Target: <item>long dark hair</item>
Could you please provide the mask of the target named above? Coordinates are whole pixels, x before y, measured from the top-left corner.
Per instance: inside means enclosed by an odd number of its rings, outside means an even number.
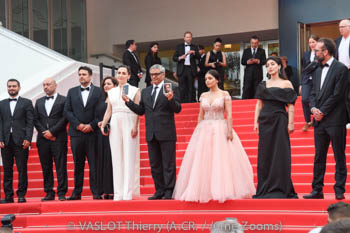
[[[102,95],[102,99],[105,100],[106,100],[107,96],[108,98],[108,94],[109,93],[105,92],[104,87],[105,83],[107,80],[111,80],[115,87],[116,85],[117,87],[118,83],[117,79],[111,76],[108,76],[104,78],[101,83]]]
[[[156,60],[160,59],[158,56],[158,52],[157,52],[153,54],[152,50],[151,50],[154,45],[157,45],[159,48],[159,43],[157,42],[151,42],[149,46],[149,49],[147,55],[152,56],[150,57],[154,57],[154,59],[158,59]]]
[[[220,81],[220,75],[218,71],[213,69],[211,69],[205,74],[210,74],[212,76],[217,80]]]
[[[275,61],[278,65],[281,65],[281,67],[279,71],[279,76],[281,79],[288,80],[288,77],[287,77],[283,68],[282,62],[280,57],[275,56],[271,56],[267,58],[266,63],[266,65],[268,61],[271,60]],[[267,76],[270,80],[271,76],[270,78],[270,74],[267,73]]]

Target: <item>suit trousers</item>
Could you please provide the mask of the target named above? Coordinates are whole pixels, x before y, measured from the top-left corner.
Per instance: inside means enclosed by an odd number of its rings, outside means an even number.
[[[194,79],[191,67],[189,66],[184,66],[184,68],[183,73],[177,78],[179,78],[179,82],[180,98],[182,103],[188,103],[192,102],[193,94]]]
[[[311,122],[311,115],[310,102],[310,98],[312,87],[312,80],[309,80],[307,84],[303,84],[302,87],[301,92],[302,90],[302,104],[304,116],[305,122],[307,123]]]
[[[132,76],[129,80],[128,83],[133,86],[138,87],[139,83],[139,78],[137,77]]]
[[[251,99],[255,98],[255,94],[258,86],[261,81],[261,79],[259,79],[253,75],[252,76],[248,76],[244,77],[243,91],[242,98],[243,99]]]
[[[57,185],[57,194],[60,196],[64,196],[67,192],[67,141],[50,141],[45,139],[41,139],[40,143],[37,144],[39,156],[42,168],[44,181],[44,192],[54,194],[53,188],[54,184],[53,165],[53,160],[55,163],[58,187]]]
[[[81,194],[83,187],[84,179],[84,175],[85,159],[87,158],[89,166],[90,189],[93,195],[98,195],[96,169],[96,152],[95,143],[97,139],[94,133],[89,133],[87,134],[83,134],[80,136],[71,136],[71,147],[73,155],[74,163],[74,179],[75,185],[72,196],[82,195]]]
[[[156,192],[160,194],[165,194],[171,196],[175,186],[176,176],[176,141],[163,141],[157,140],[154,136],[151,141],[148,141],[148,148],[151,171],[152,177],[154,181],[155,185]]]
[[[9,143],[4,147],[6,148],[1,149],[2,155],[4,174],[3,183],[4,191],[6,198],[11,198],[14,196],[13,185],[13,172],[14,159],[15,157],[18,173],[18,182],[17,197],[24,197],[27,191],[28,182],[27,169],[27,165],[28,159],[29,149],[24,149],[20,146],[16,145],[13,140],[12,135],[10,135]]]
[[[327,154],[330,142],[332,142],[332,146],[334,154],[334,158],[336,163],[335,182],[334,189],[336,194],[343,194],[345,191],[345,185],[347,176],[346,159],[345,155],[346,137],[346,129],[345,125],[343,126],[329,127],[325,127],[321,125],[317,125],[314,130],[314,138],[315,148],[316,152],[314,160],[313,178],[312,187],[314,191],[322,191],[324,184],[324,177],[326,169],[326,164]]]

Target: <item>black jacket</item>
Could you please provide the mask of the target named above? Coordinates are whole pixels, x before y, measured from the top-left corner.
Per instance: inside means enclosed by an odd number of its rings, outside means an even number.
[[[185,59],[183,59],[179,61],[178,58],[183,55],[185,54],[185,45],[183,42],[182,44],[178,44],[176,47],[176,50],[173,56],[173,61],[176,62],[177,62],[177,76],[181,76],[183,72]],[[190,46],[190,50],[194,50],[195,52],[195,54],[188,55],[190,56],[190,64],[193,76],[196,76],[197,72],[197,64],[196,60],[199,60],[200,58],[200,57],[197,46],[196,46],[192,44]]]

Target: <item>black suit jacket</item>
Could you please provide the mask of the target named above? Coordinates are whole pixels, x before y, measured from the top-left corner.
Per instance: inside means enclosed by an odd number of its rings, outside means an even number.
[[[46,140],[42,135],[42,131],[48,130],[56,137],[56,141],[67,141],[67,124],[68,122],[64,116],[64,108],[66,100],[66,97],[58,94],[56,98],[52,108],[49,116],[48,116],[45,108],[45,104],[46,98],[45,96],[38,99],[36,102],[34,110],[34,125],[38,132],[37,139],[37,144],[41,144],[39,143]]]
[[[243,53],[242,59],[241,60],[241,64],[245,66],[246,66],[244,73],[244,78],[251,78],[249,79],[258,78],[261,82],[263,78],[263,71],[262,66],[266,64],[266,57],[265,50],[261,48],[257,48],[257,51],[255,57],[256,58],[260,60],[260,64],[247,64],[248,60],[254,57],[251,51],[251,48],[246,48]]]
[[[18,97],[18,101],[14,110],[13,116],[11,116],[11,112],[10,108],[9,99],[5,99],[0,102],[0,141],[1,141],[8,145],[10,137],[11,127],[12,129],[12,137],[15,144],[19,146],[22,146],[24,140],[31,142],[33,133],[34,122],[34,117],[32,101],[26,98]]]
[[[174,113],[179,113],[181,110],[181,105],[179,99],[176,88],[174,91],[174,98],[170,101],[164,96],[163,91],[163,87],[159,92],[154,108],[153,109],[151,95],[153,89],[153,85],[152,85],[142,90],[141,95],[141,99],[139,105],[136,104],[131,100],[126,104],[132,111],[139,115],[145,114],[146,126],[146,140],[151,141],[154,137],[160,141],[176,141],[176,130],[174,117]]]
[[[344,126],[347,122],[347,116],[345,102],[345,91],[347,87],[348,83],[348,71],[347,67],[335,59],[331,65],[328,70],[327,75],[324,81],[322,89],[320,88],[322,69],[323,68],[319,67],[315,70],[315,78],[313,78],[313,86],[310,97],[310,108],[317,107],[324,115],[323,119],[320,122],[314,121],[315,126],[321,125],[326,126]]]
[[[139,83],[140,79],[138,77],[138,73],[141,72],[142,72],[139,60],[135,53],[135,56],[138,61],[137,63],[135,59],[133,56],[130,51],[126,49],[123,55],[123,64],[129,66],[131,70],[131,76],[130,78],[138,81]]]
[[[176,62],[177,62],[177,76],[181,76],[183,72],[185,59],[183,59],[179,61],[178,58],[183,55],[185,54],[185,45],[183,42],[182,44],[178,44],[176,47],[176,50],[173,56],[173,61]],[[199,60],[200,58],[200,57],[197,46],[196,46],[192,44],[190,46],[190,50],[194,50],[195,52],[195,54],[188,55],[190,56],[190,63],[193,77],[194,76],[196,76],[197,72],[197,65],[196,60]]]
[[[81,92],[80,86],[69,89],[64,109],[64,115],[70,123],[69,128],[69,136],[79,136],[83,133],[75,128],[80,124],[90,124],[94,131],[99,130],[97,124],[98,120],[95,116],[95,109],[100,99],[101,95],[101,89],[91,84],[91,89],[87,101],[86,105],[84,108]]]
[[[336,46],[336,57],[335,55],[336,59],[339,59],[339,54],[338,50],[342,39],[342,35],[341,37],[339,37],[335,40]],[[349,47],[349,57],[350,55],[350,45]]]
[[[301,84],[304,85],[309,84],[307,83],[311,81],[310,79],[310,75],[311,77],[314,70],[315,69],[310,69],[311,67],[310,68],[311,59],[310,61],[311,51],[306,51],[304,54],[304,56],[302,64],[303,69],[302,72],[302,77]],[[317,63],[316,62],[314,63],[316,66],[313,68],[317,68]],[[306,69],[307,68],[309,69]]]

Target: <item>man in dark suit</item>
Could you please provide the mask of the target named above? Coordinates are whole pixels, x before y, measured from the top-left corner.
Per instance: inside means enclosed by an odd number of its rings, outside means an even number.
[[[138,87],[140,79],[141,79],[143,75],[142,72],[139,60],[136,54],[135,53],[137,46],[136,47],[136,42],[133,40],[128,40],[125,45],[126,47],[126,49],[123,55],[123,64],[129,66],[131,71],[131,76],[128,82],[132,85],[136,87]]]
[[[95,109],[100,98],[101,94],[101,89],[95,86],[91,83],[92,77],[92,71],[89,67],[83,66],[79,68],[79,81],[81,85],[69,89],[64,109],[64,116],[69,120],[69,133],[71,140],[71,146],[74,162],[74,178],[75,186],[72,194],[73,195],[66,200],[80,200],[83,186],[85,158],[87,158],[89,165],[90,190],[91,190],[94,199],[101,199],[101,196],[98,194],[96,176],[96,158],[95,147],[96,137],[95,133],[99,129],[97,125],[98,121],[95,117]]]
[[[67,121],[63,114],[66,98],[56,92],[57,85],[55,80],[52,78],[46,78],[43,83],[43,88],[46,95],[36,101],[34,112],[34,125],[38,132],[37,139],[37,147],[42,168],[44,181],[44,190],[47,194],[41,201],[49,201],[55,199],[55,193],[53,189],[54,182],[53,169],[53,160],[54,160],[56,169],[58,186],[57,191],[58,197],[60,201],[64,201],[67,190]]]
[[[324,176],[326,168],[326,162],[329,145],[331,140],[336,164],[336,170],[335,177],[336,183],[334,186],[336,200],[344,199],[345,185],[347,173],[345,153],[346,139],[346,127],[347,117],[345,103],[345,93],[348,83],[348,69],[341,63],[334,59],[335,51],[335,46],[332,40],[325,38],[321,38],[317,43],[315,50],[315,55],[320,64],[315,73],[315,78],[313,78],[313,86],[310,98],[310,103],[311,111],[314,117],[314,137],[316,154],[314,160],[314,176],[312,184],[313,191],[308,195],[303,196],[306,199],[323,199]]]
[[[176,50],[173,56],[173,61],[177,63],[177,68],[176,72],[178,79],[180,92],[181,102],[186,103],[192,102],[192,97],[194,82],[194,78],[197,73],[197,65],[196,60],[200,60],[200,55],[199,55],[197,46],[191,44],[192,40],[192,32],[184,32],[184,42],[176,46]]]
[[[266,63],[266,57],[264,49],[258,47],[259,43],[259,38],[256,36],[252,36],[250,40],[251,47],[244,50],[241,62],[242,65],[246,66],[244,73],[243,92],[242,99],[250,99],[255,98],[255,93],[258,85],[263,79],[263,67]]]
[[[178,113],[182,110],[177,95],[173,94],[177,92],[170,91],[168,94],[163,94],[163,90],[165,73],[165,68],[157,63],[150,68],[150,74],[152,79],[153,85],[142,90],[140,103],[138,105],[124,95],[123,99],[128,107],[137,114],[141,115],[145,114],[146,124],[146,138],[148,145],[149,158],[150,162],[152,177],[154,181],[156,192],[149,200],[162,199],[172,199],[172,195],[176,179],[176,130],[175,126],[174,113]]]
[[[205,75],[208,70],[209,69],[205,66],[206,54],[204,48],[204,46],[200,45],[199,44],[198,49],[200,57],[198,65],[198,71],[197,75],[198,81],[198,91],[197,95],[198,101],[202,93],[208,91],[208,89],[205,82]]]
[[[28,182],[27,171],[27,165],[29,149],[33,133],[33,108],[32,101],[18,96],[20,89],[20,84],[18,80],[14,79],[10,79],[7,83],[8,93],[10,98],[2,100],[0,103],[0,146],[2,154],[3,165],[4,173],[3,184],[5,195],[5,199],[1,200],[1,203],[14,203],[13,195],[14,197],[13,184],[13,169],[14,159],[15,157],[18,173],[18,187],[17,194],[19,203],[26,202],[25,195],[27,191]]]
[[[349,69],[350,69],[350,19],[345,19],[340,21],[339,25],[339,29],[341,36],[336,39],[336,58],[341,62]]]

